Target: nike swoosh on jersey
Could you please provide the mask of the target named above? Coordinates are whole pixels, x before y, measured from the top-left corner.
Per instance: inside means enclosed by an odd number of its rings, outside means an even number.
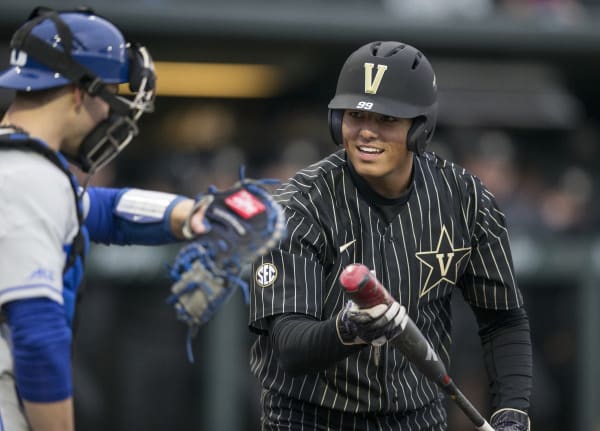
[[[340,254],[342,252],[343,252],[351,246],[357,241],[355,240],[353,240],[339,247]]]

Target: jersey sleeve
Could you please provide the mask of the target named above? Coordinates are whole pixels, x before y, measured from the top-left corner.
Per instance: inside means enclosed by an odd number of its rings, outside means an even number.
[[[505,216],[498,206],[493,194],[475,177],[469,177],[468,182],[468,200],[465,207],[470,209],[472,250],[466,271],[461,280],[462,293],[469,304],[486,309],[503,310],[518,308],[523,305],[523,298],[516,282],[508,232],[505,220]]]
[[[288,236],[280,242],[279,247],[256,261],[252,268],[252,279],[250,283],[250,328],[262,333],[267,327],[266,318],[283,313],[296,313],[305,314],[320,319],[322,311],[322,296],[324,281],[324,271],[319,258],[320,251],[324,242],[324,236],[319,226],[309,214],[286,208]]]
[[[63,247],[76,235],[78,226],[73,192],[66,176],[46,162],[36,163],[35,157],[29,156],[33,161],[28,170],[5,173],[0,178],[0,199],[3,203],[0,207],[0,248],[2,255],[0,262],[0,304],[19,299],[45,297],[62,304],[63,281],[62,276],[66,255]]]

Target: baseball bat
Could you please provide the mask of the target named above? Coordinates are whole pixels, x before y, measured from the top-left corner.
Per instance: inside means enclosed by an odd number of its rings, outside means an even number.
[[[444,365],[435,352],[430,344],[409,316],[407,314],[406,322],[400,334],[390,341],[412,363],[426,376],[440,387],[459,407],[480,431],[495,431],[459,389],[448,374]],[[382,303],[389,304],[395,300],[364,264],[350,264],[342,272],[339,279],[342,286],[353,301],[361,308],[369,308]]]

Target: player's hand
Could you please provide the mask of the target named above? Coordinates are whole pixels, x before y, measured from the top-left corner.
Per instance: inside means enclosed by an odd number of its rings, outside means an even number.
[[[346,345],[361,344],[371,344],[375,346],[381,346],[395,337],[402,331],[406,323],[408,317],[405,307],[394,301],[390,304],[381,304],[370,308],[362,309],[357,306],[357,304],[350,300],[346,304],[343,310],[338,313],[336,324],[338,336],[341,342]]]
[[[206,233],[209,229],[209,225],[205,222],[205,215],[207,208],[206,206],[202,206],[194,210],[188,217],[189,235],[188,233],[187,237],[194,237],[198,235]]]
[[[171,213],[171,231],[178,239],[189,239],[205,233],[209,230],[209,226],[205,221],[206,206],[196,206],[194,199],[185,199],[176,204]],[[187,234],[185,233],[183,227],[187,222],[188,228]]]
[[[527,413],[516,409],[505,408],[496,411],[491,417],[490,424],[494,429],[496,431],[530,431],[530,421]]]

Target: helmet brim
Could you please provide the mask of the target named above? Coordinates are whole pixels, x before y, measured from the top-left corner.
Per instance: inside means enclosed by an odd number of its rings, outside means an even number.
[[[29,91],[33,91],[61,86],[69,83],[69,81],[60,75],[30,68],[24,69],[16,66],[6,70],[0,74],[0,87],[18,90]]]
[[[373,112],[398,118],[406,118],[410,119],[425,115],[426,116],[430,114],[431,110],[436,108],[437,103],[434,103],[430,106],[418,106],[399,102],[380,97],[370,97],[364,94],[342,94],[334,97],[330,102],[328,106],[329,109],[352,110],[360,110],[369,112]]]

